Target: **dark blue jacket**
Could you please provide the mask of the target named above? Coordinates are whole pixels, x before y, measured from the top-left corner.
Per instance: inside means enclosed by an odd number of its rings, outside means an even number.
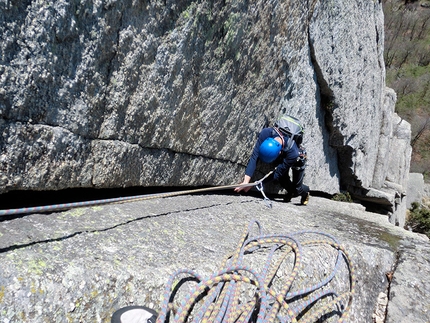
[[[295,142],[290,150],[282,150],[280,157],[276,159],[274,163],[278,166],[277,167],[273,175],[273,180],[278,180],[285,175],[287,175],[290,168],[294,165],[297,160],[299,156],[299,151]],[[252,177],[256,168],[257,161],[259,156],[259,148],[262,142],[269,137],[275,138],[280,136],[271,128],[264,128],[259,135],[246,169],[245,174]],[[289,139],[285,138],[285,143]]]

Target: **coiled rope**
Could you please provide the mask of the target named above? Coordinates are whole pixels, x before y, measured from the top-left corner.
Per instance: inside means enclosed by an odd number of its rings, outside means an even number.
[[[115,198],[86,201],[41,206],[21,208],[0,210],[0,217],[12,215],[36,213],[43,213],[63,210],[82,207],[95,206],[108,204],[112,204],[130,202],[160,198],[163,198],[196,193],[218,190],[232,189],[236,187],[251,187],[256,186],[258,190],[262,193],[265,202],[267,206],[271,207],[270,201],[266,196],[263,190],[262,181],[269,176],[273,172],[270,172],[261,179],[252,183],[246,184],[237,184],[204,188],[156,194],[150,194]]]
[[[338,315],[338,322],[347,322],[355,289],[356,279],[354,268],[348,253],[332,235],[314,231],[303,231],[291,234],[263,235],[260,224],[256,221],[252,221],[242,237],[234,253],[224,260],[220,270],[208,278],[204,278],[193,270],[181,269],[172,274],[166,284],[163,301],[160,312],[157,318],[157,323],[182,323],[186,322],[199,323],[241,323],[254,322],[258,323],[287,322],[314,322],[326,316]],[[333,266],[330,273],[319,273],[325,278],[318,282],[313,275],[309,273],[309,266],[318,269],[314,259],[307,259],[307,268],[304,267],[306,252],[318,247],[330,250],[323,255],[332,258],[333,263],[325,262],[326,267]],[[333,280],[340,272],[347,282],[340,292],[333,291],[333,286],[337,286],[342,279]],[[258,229],[258,234],[251,237],[251,229],[256,224]],[[303,268],[308,273],[304,275]],[[318,255],[322,254],[318,248]]]

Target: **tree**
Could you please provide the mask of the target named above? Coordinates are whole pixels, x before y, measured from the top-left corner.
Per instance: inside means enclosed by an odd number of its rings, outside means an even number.
[[[414,147],[415,144],[423,134],[430,126],[430,117],[428,117],[420,128],[417,133],[414,137],[411,142],[411,146]]]
[[[418,171],[424,174],[430,174],[430,9],[420,6],[420,2],[416,0],[383,0],[383,7],[385,19],[385,48],[384,55],[386,70],[386,81],[388,86],[393,88],[397,94],[396,112],[412,125],[412,138],[411,143],[413,150],[411,164],[411,171]]]

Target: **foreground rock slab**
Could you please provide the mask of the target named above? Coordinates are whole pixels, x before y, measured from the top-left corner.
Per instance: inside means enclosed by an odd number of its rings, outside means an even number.
[[[272,208],[268,208],[260,197],[212,194],[181,196],[77,209],[51,214],[33,214],[0,221],[0,310],[2,322],[109,322],[113,312],[127,305],[145,305],[158,311],[162,303],[164,287],[171,273],[181,268],[192,269],[207,277],[217,270],[224,257],[235,249],[242,234],[251,220],[258,220],[266,233],[290,233],[306,230],[314,230],[334,235],[347,250],[355,266],[357,284],[349,318],[349,322],[370,322],[385,319],[385,322],[429,322],[430,272],[430,244],[426,237],[406,231],[390,224],[385,216],[367,212],[359,205],[312,197],[308,206],[301,206],[296,198],[289,204],[274,199]],[[303,278],[312,274],[306,266],[319,261],[316,252],[309,256],[299,277]],[[339,278],[336,287],[348,283]],[[324,275],[324,262],[321,269],[316,275]],[[338,317],[332,316],[326,322],[334,322]],[[384,295],[389,299],[384,303]]]

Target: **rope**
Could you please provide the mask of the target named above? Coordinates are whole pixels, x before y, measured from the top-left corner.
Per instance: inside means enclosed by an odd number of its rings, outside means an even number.
[[[355,289],[356,279],[354,268],[349,255],[343,246],[331,235],[316,231],[303,231],[290,234],[272,235],[262,235],[260,223],[252,221],[245,231],[235,251],[224,260],[219,271],[207,278],[203,277],[191,270],[179,270],[169,277],[165,287],[163,300],[156,323],[183,323],[187,322],[236,323],[309,322],[318,321],[326,315],[338,317],[338,322],[347,322]],[[304,250],[323,246],[332,249],[333,264],[326,262],[327,266],[333,265],[330,273],[320,274],[326,278],[316,283],[309,280],[315,277],[309,271],[305,275],[303,271],[306,262]],[[346,286],[341,292],[334,291],[332,285],[339,284],[339,278],[336,283],[330,284],[338,273],[349,276]],[[251,230],[257,224],[258,233],[252,237]],[[251,268],[248,263],[252,260],[253,265],[260,269]],[[307,259],[314,265],[314,259]],[[183,275],[189,275],[187,280]],[[305,280],[306,275],[311,278]]]
[[[188,190],[174,192],[170,192],[158,194],[152,194],[123,197],[88,201],[76,202],[43,206],[30,207],[13,209],[0,210],[0,217],[12,215],[36,213],[43,213],[64,210],[74,208],[111,204],[140,201],[159,198],[163,198],[209,191],[231,189],[238,187],[250,187],[257,186],[258,190],[262,192],[266,205],[271,206],[270,201],[265,195],[263,190],[262,181],[269,176],[273,172],[270,172],[261,179],[255,182],[247,184],[237,184]]]

